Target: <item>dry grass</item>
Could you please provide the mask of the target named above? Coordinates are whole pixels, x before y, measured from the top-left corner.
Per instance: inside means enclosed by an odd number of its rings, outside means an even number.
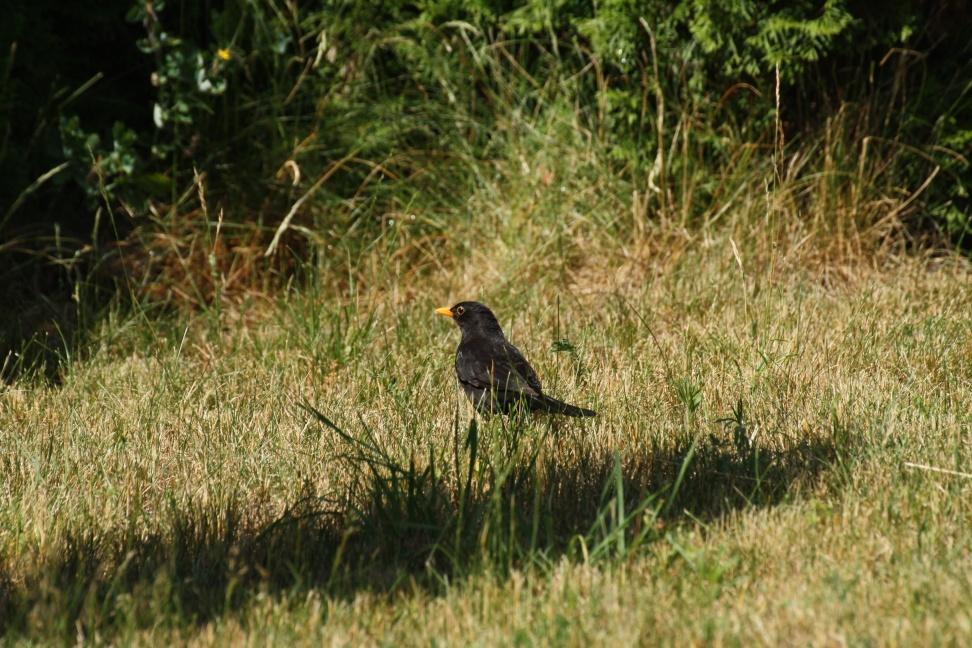
[[[319,284],[253,305],[160,319],[139,314],[107,318],[85,363],[71,365],[58,388],[24,379],[0,393],[0,535],[7,630],[24,638],[197,643],[557,643],[967,644],[972,636],[972,451],[968,405],[972,392],[972,268],[954,257],[922,258],[884,247],[886,224],[881,218],[852,222],[801,210],[796,189],[742,195],[709,226],[688,228],[664,214],[635,228],[615,185],[585,186],[584,177],[542,159],[512,188],[482,192],[466,207],[477,216],[436,235],[405,223],[346,274],[327,267]],[[511,446],[510,430],[495,420],[481,430],[480,477],[510,465],[520,482],[487,482],[479,495],[519,498],[496,510],[542,523],[542,543],[523,548],[521,527],[497,542],[503,522],[478,521],[468,554],[441,557],[442,542],[417,532],[412,518],[384,520],[382,506],[357,503],[356,532],[342,527],[360,489],[346,443],[295,405],[305,398],[352,435],[367,431],[394,460],[421,468],[453,456],[468,413],[452,381],[451,356],[458,334],[430,310],[460,298],[479,298],[491,305],[553,394],[601,412],[593,422],[528,423]],[[628,538],[648,528],[645,544],[596,559],[589,552],[599,511],[607,510],[616,455],[628,508],[656,492],[667,506],[648,509],[624,531]],[[427,486],[433,522],[447,520],[462,497],[462,462],[445,461]]]

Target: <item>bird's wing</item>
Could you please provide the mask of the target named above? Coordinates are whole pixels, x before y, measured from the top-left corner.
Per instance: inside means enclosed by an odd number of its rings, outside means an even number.
[[[507,393],[517,393],[532,396],[541,394],[539,379],[535,373],[517,349],[505,341],[495,344],[478,344],[460,345],[456,357],[456,373],[460,382],[478,389],[493,389]]]
[[[542,389],[541,382],[533,369],[517,348],[508,342],[504,342],[504,352],[514,370],[521,376],[536,395],[542,394]]]

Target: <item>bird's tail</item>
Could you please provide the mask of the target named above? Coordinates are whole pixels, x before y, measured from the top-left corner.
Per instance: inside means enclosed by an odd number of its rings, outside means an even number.
[[[595,411],[575,406],[558,400],[548,396],[544,395],[540,398],[534,400],[532,409],[535,411],[541,411],[559,414],[574,417],[593,417],[597,415]]]

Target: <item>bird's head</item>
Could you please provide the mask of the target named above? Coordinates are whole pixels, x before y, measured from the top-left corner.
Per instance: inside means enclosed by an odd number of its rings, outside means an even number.
[[[458,303],[451,307],[442,307],[435,310],[437,314],[453,319],[463,333],[480,331],[485,332],[498,332],[502,335],[502,330],[495,316],[490,309],[480,302],[465,301]]]

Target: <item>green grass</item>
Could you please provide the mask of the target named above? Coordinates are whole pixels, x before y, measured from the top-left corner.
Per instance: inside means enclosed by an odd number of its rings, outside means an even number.
[[[648,219],[630,204],[630,188],[576,146],[566,151],[538,149],[528,163],[512,155],[451,218],[428,212],[400,221],[357,257],[322,254],[305,286],[187,315],[118,308],[109,312],[55,386],[27,374],[0,392],[0,621],[11,641],[378,643],[510,644],[669,643],[966,644],[972,635],[972,453],[969,405],[972,394],[972,268],[960,258],[901,253],[881,218],[851,218],[886,208],[853,206],[825,175],[768,189],[758,175],[729,170],[723,184],[743,187],[694,225],[680,221],[677,208]],[[493,419],[473,426],[451,372],[458,332],[431,310],[469,297],[486,301],[540,374],[549,393],[600,412],[594,421]]]

